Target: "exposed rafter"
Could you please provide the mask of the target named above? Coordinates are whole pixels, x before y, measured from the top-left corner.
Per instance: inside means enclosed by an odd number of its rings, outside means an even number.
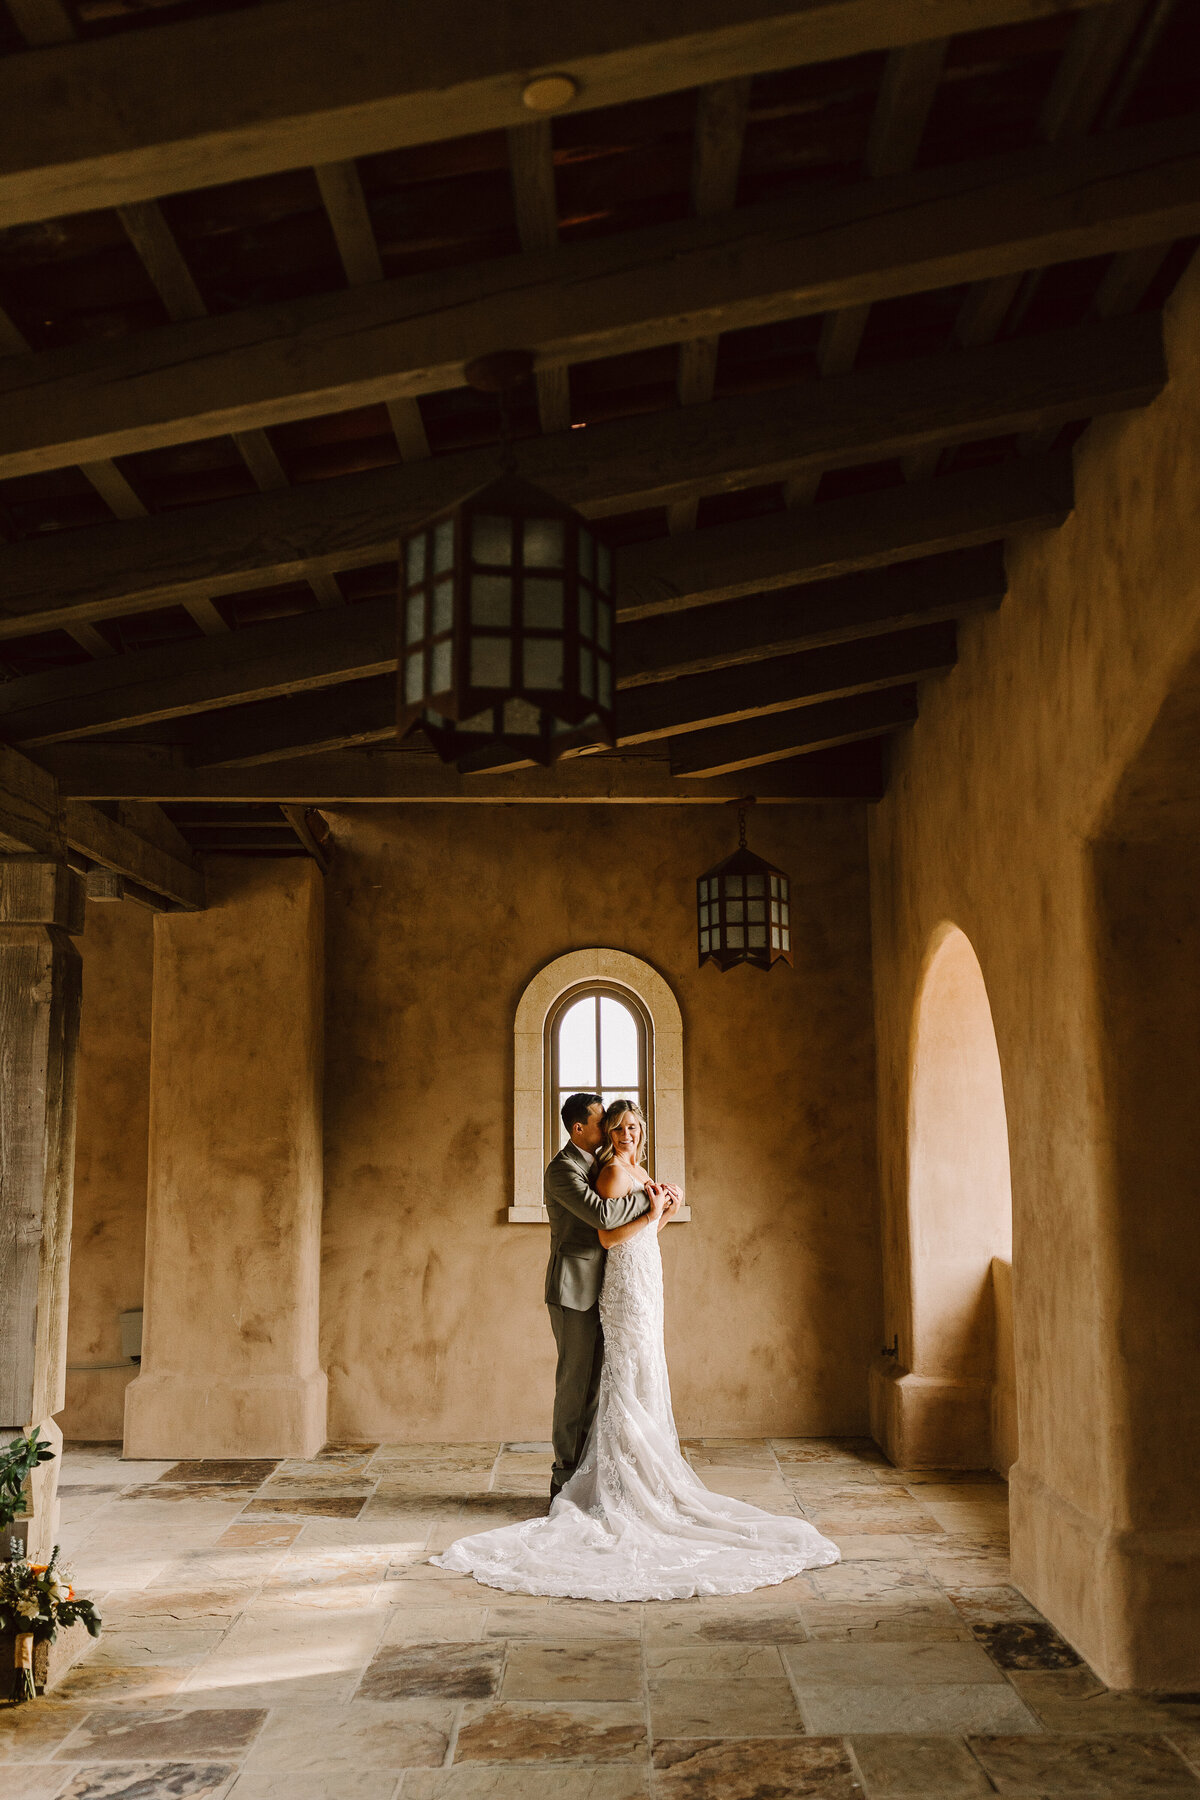
[[[676,777],[735,777],[738,772],[780,762],[803,768],[810,755],[902,728],[916,720],[918,712],[917,688],[910,685],[838,699],[746,722],[722,726],[672,741],[670,756],[671,770]]]
[[[1189,117],[1061,147],[864,184],[855,188],[533,254],[170,327],[97,346],[86,344],[0,362],[0,477],[22,475],[460,385],[465,358],[505,343],[531,348],[544,368],[623,352],[1075,258],[1138,248],[1200,230],[1200,121]]]

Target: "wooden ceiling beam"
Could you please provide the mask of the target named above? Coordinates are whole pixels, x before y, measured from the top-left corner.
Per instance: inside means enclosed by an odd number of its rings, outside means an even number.
[[[866,747],[805,759],[802,765],[766,770],[749,784],[744,779],[680,781],[673,777],[666,757],[631,754],[571,758],[546,769],[532,768],[502,775],[462,775],[430,753],[393,748],[301,758],[254,768],[200,769],[135,750],[73,745],[54,747],[40,753],[40,759],[57,780],[62,794],[94,801],[136,798],[164,803],[283,803],[322,807],[348,803],[390,803],[397,802],[489,804],[724,804],[751,791],[768,803],[837,799],[878,799],[883,789],[883,770],[878,750]]]
[[[617,720],[618,742],[623,748],[676,737],[852,695],[910,683],[953,667],[956,659],[956,629],[953,620],[863,641],[835,644],[768,661],[679,678],[660,685],[638,687],[618,696]]]
[[[1146,404],[1166,381],[1159,319],[1139,315],[1067,332],[863,370],[843,377],[523,442],[516,447],[520,472],[590,515],[601,516],[699,493],[730,491],[786,478],[811,467],[852,466],[906,453],[923,445],[992,437]],[[482,449],[283,491],[9,545],[0,553],[0,640],[47,629],[303,579],[313,569],[345,570],[393,560],[399,534],[487,480],[495,469],[494,452]],[[778,565],[781,581],[860,565],[841,514],[842,563],[795,547]],[[671,601],[670,582],[685,589],[698,574],[667,579],[648,603],[658,610]],[[879,495],[857,502],[865,528],[874,508],[893,504]],[[813,512],[813,544],[820,544],[822,507]],[[915,532],[911,553],[938,548]],[[677,540],[690,558],[691,538]]]
[[[158,25],[151,30],[52,46],[33,56],[10,56],[0,66],[0,227],[127,203],[284,170],[514,126],[530,117],[521,97],[531,76],[564,72],[577,84],[574,109],[605,107],[717,80],[841,58],[927,38],[1053,15],[1088,0],[776,0],[669,0],[648,17],[643,0],[610,0],[603,6],[547,4],[516,9],[485,0],[458,0],[451,31],[441,0],[338,0],[280,0],[275,4]]]
[[[752,771],[757,781],[764,766],[805,759],[810,755],[896,730],[915,722],[919,710],[916,686],[898,686],[884,691],[860,694],[672,740],[669,761],[675,778],[687,777],[737,779],[741,772]]]
[[[543,369],[1084,257],[1163,242],[1200,230],[1200,118],[1187,117],[1063,146],[930,171],[604,239],[170,326],[102,344],[85,343],[0,362],[0,479],[294,420],[462,385],[465,359],[503,345],[524,345]]]
[[[554,249],[559,239],[553,148],[552,121],[548,118],[509,128],[507,136],[515,216],[521,247],[528,252]],[[535,374],[539,419],[543,433],[567,431],[572,423],[568,366],[537,369]]]
[[[167,852],[84,801],[68,800],[62,812],[64,837],[70,849],[150,891],[166,896],[184,910],[201,910],[205,905],[204,876],[185,857]]]

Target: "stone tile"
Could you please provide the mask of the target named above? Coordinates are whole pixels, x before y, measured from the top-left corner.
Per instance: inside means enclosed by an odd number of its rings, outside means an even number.
[[[766,1440],[781,1466],[787,1463],[839,1463],[890,1467],[882,1450],[871,1439],[853,1438],[818,1438],[780,1439]]]
[[[1169,1709],[1151,1696],[1111,1691],[1085,1665],[1078,1668],[1055,1672],[1014,1672],[1011,1677],[1013,1686],[1048,1731],[1092,1734],[1133,1732],[1154,1733],[1167,1730],[1175,1721]]]
[[[455,1749],[455,1762],[540,1762],[603,1764],[644,1760],[647,1747],[645,1720],[641,1706],[621,1703],[552,1705],[507,1702],[486,1706],[465,1707]]]
[[[651,1720],[654,1738],[772,1735],[803,1732],[805,1728],[789,1683],[783,1678],[729,1681],[652,1678],[649,1683]]]
[[[236,1674],[224,1669],[209,1675],[202,1669],[179,1694],[180,1701],[197,1708],[258,1708],[298,1710],[323,1705],[345,1705],[352,1699],[359,1677],[359,1669],[307,1673],[284,1670],[256,1679],[253,1674]]]
[[[293,1518],[302,1518],[315,1515],[344,1518],[355,1518],[362,1509],[364,1496],[352,1496],[294,1495],[285,1497],[272,1498],[261,1496],[251,1500],[245,1509],[246,1516],[277,1515]]]
[[[853,1509],[840,1506],[827,1510],[804,1504],[805,1514],[822,1533],[837,1542],[841,1536],[873,1534],[922,1538],[943,1536],[943,1527],[918,1509],[899,1511],[892,1508],[880,1512],[873,1508]]]
[[[1050,1671],[1080,1667],[1083,1660],[1065,1640],[1045,1621],[1008,1621],[1001,1623],[975,1623],[971,1628],[976,1640],[1003,1670]]]
[[[441,1607],[391,1608],[380,1645],[454,1643],[478,1641],[482,1636],[487,1615],[486,1609],[464,1605]]]
[[[279,1459],[200,1459],[179,1461],[165,1469],[157,1480],[166,1483],[222,1483],[237,1482],[256,1486],[269,1479],[281,1466]]]
[[[92,1710],[71,1737],[55,1752],[56,1758],[70,1762],[199,1759],[240,1759],[268,1717],[265,1709],[192,1709],[181,1706],[161,1707],[147,1705],[134,1708],[124,1706]]]
[[[851,1642],[970,1642],[970,1631],[950,1603],[939,1596],[908,1598],[915,1590],[903,1590],[872,1600],[812,1602],[798,1609],[808,1637],[819,1640],[843,1640]]]
[[[188,1628],[224,1629],[254,1598],[258,1588],[236,1584],[221,1588],[173,1591],[157,1590],[133,1592],[105,1605],[103,1612],[105,1634],[136,1632],[152,1625],[165,1626],[173,1623]]]
[[[280,1591],[333,1586],[349,1586],[362,1590],[378,1586],[386,1577],[391,1555],[386,1548],[369,1551],[358,1548],[330,1547],[326,1548],[306,1547],[285,1555],[265,1581],[262,1591],[265,1598]]]
[[[959,1587],[950,1585],[946,1591],[955,1608],[970,1625],[985,1625],[1021,1622],[1039,1623],[1044,1622],[1040,1613],[1018,1590],[1008,1585],[974,1586]]]
[[[1171,1744],[1195,1772],[1200,1776],[1200,1729],[1174,1724],[1165,1734]]]
[[[445,1443],[380,1444],[371,1458],[370,1467],[375,1471],[392,1464],[408,1465],[456,1463],[475,1468],[490,1469],[503,1446],[498,1442]]]
[[[1008,1496],[1008,1484],[1003,1477],[992,1471],[980,1470],[938,1470],[934,1469],[906,1470],[890,1466],[885,1470],[879,1470],[879,1478],[896,1479],[911,1486],[953,1489],[991,1488],[994,1492]],[[943,1497],[953,1499],[953,1494],[947,1493]]]
[[[343,1769],[336,1772],[306,1773],[279,1773],[269,1770],[243,1769],[230,1793],[230,1800],[392,1800],[400,1778],[395,1770]]]
[[[699,1469],[703,1464],[725,1467],[762,1468],[775,1471],[776,1459],[768,1443],[760,1439],[686,1439],[682,1446],[693,1467]]]
[[[861,1800],[862,1791],[841,1740],[796,1737],[760,1737],[717,1741],[700,1739],[656,1741],[654,1749],[655,1793],[662,1800],[770,1800],[774,1798],[812,1796],[814,1800]]]
[[[3,1772],[2,1790],[6,1800],[50,1800],[68,1779],[69,1772],[62,1764],[42,1763],[23,1763],[7,1765]]]
[[[193,1667],[221,1642],[224,1627],[181,1624],[164,1621],[135,1629],[106,1631],[98,1642],[87,1654],[86,1663],[93,1668],[108,1666],[124,1668],[167,1666],[175,1668]]]
[[[231,1765],[200,1763],[131,1763],[115,1765],[85,1766],[74,1773],[60,1791],[64,1800],[186,1800],[213,1800],[224,1792],[236,1771]]]
[[[239,1519],[230,1524],[216,1541],[216,1546],[252,1546],[265,1545],[285,1547],[292,1543],[302,1528],[300,1521],[260,1521]]]
[[[365,1518],[362,1514],[355,1518],[346,1518],[315,1516],[307,1520],[295,1542],[295,1549],[305,1551],[317,1548],[375,1548],[388,1553],[396,1560],[403,1558],[411,1560],[419,1554],[427,1533],[417,1524]]]
[[[645,1611],[644,1637],[647,1645],[665,1648],[692,1645],[797,1643],[807,1641],[808,1634],[796,1607],[773,1608],[730,1606],[712,1607],[702,1600],[647,1604]]]
[[[923,1566],[907,1561],[871,1561],[866,1563],[842,1563],[812,1571],[807,1578],[813,1591],[806,1597],[816,1597],[828,1600],[874,1600],[899,1588],[928,1592],[935,1591]]]
[[[799,1689],[812,1685],[844,1684],[853,1687],[898,1685],[907,1687],[932,1684],[1004,1684],[1004,1677],[984,1652],[971,1642],[910,1642],[854,1643],[816,1641],[784,1649],[783,1657]]]
[[[1200,1784],[1179,1755],[1158,1736],[1061,1736],[1048,1733],[1035,1736],[986,1736],[969,1738],[969,1745],[1001,1794],[1015,1796],[1076,1794],[1121,1796],[1181,1794],[1195,1796]]]
[[[187,1589],[210,1590],[214,1587],[234,1583],[256,1586],[264,1580],[283,1558],[284,1550],[273,1545],[266,1544],[254,1546],[225,1546],[186,1551],[162,1566],[146,1585],[148,1589],[178,1592]]]
[[[497,1596],[493,1591],[493,1604],[489,1607],[485,1635],[488,1639],[505,1638],[516,1640],[543,1639],[641,1638],[641,1606],[635,1603],[626,1605],[583,1601],[549,1601],[543,1609],[531,1608],[523,1597],[519,1603],[495,1604]]]
[[[501,1697],[505,1701],[613,1702],[638,1700],[641,1694],[642,1670],[640,1646],[635,1640],[578,1638],[564,1642],[521,1642],[511,1645],[505,1668]]]
[[[357,1696],[362,1700],[396,1701],[423,1698],[456,1699],[485,1699],[496,1695],[504,1662],[504,1650],[501,1644],[472,1643],[430,1646],[394,1644],[378,1650],[361,1680]]]
[[[1036,1721],[1004,1681],[997,1683],[926,1684],[806,1685],[798,1689],[805,1723],[811,1733],[941,1733],[1037,1731]]]
[[[94,1664],[86,1657],[72,1667],[53,1690],[57,1699],[82,1702],[137,1701],[163,1700],[178,1693],[191,1672],[191,1668],[173,1668],[158,1666],[124,1668]]]
[[[919,1556],[914,1558],[908,1537],[899,1533],[877,1532],[862,1532],[856,1527],[852,1532],[825,1532],[836,1543],[844,1562],[869,1560],[902,1563],[910,1559],[915,1565],[919,1564]]]
[[[970,1534],[980,1532],[1006,1538],[1008,1533],[1008,1508],[1006,1496],[1002,1495],[996,1499],[962,1500],[954,1502],[940,1501],[928,1501],[925,1496],[933,1490],[919,1489],[921,1506],[949,1533]],[[964,1490],[960,1493],[979,1492],[990,1496],[994,1490]]]
[[[87,1716],[87,1707],[80,1705],[64,1704],[60,1697],[61,1689],[56,1687],[50,1695],[36,1703],[18,1707],[0,1706],[0,1765],[5,1765],[5,1773],[0,1788],[6,1785],[9,1774],[8,1765],[17,1762],[48,1762],[57,1748]]]
[[[866,1800],[969,1800],[973,1796],[993,1794],[994,1789],[983,1769],[958,1738],[942,1735],[894,1735],[884,1733],[855,1737],[850,1743],[864,1783]]]
[[[645,1654],[648,1678],[656,1683],[671,1679],[687,1680],[748,1680],[777,1679],[785,1674],[778,1648],[773,1644],[760,1643],[743,1645],[723,1644],[719,1645],[648,1648]]]
[[[465,1764],[447,1770],[414,1772],[404,1778],[404,1800],[651,1800],[650,1767],[627,1767],[589,1768],[575,1764],[566,1781],[562,1769],[539,1769],[527,1764],[515,1768],[492,1764]]]
[[[247,1770],[279,1773],[332,1772],[348,1768],[382,1770],[441,1766],[448,1748],[456,1709],[446,1704],[354,1701],[345,1706],[315,1706],[298,1714],[288,1709],[271,1714],[246,1760]]]

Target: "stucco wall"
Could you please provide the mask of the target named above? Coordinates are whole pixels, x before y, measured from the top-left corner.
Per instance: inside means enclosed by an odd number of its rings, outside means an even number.
[[[1131,1376],[1146,1348],[1146,1308],[1130,1313],[1126,1284],[1155,1278],[1122,1247],[1121,1217],[1135,1202],[1111,1157],[1104,1074],[1114,1029],[1097,974],[1097,901],[1092,840],[1113,827],[1112,799],[1194,649],[1200,621],[1200,269],[1194,264],[1167,312],[1170,385],[1151,408],[1093,425],[1077,449],[1077,510],[1059,532],[1033,536],[1009,550],[1010,592],[998,614],[963,625],[958,669],[923,695],[921,722],[898,752],[889,796],[874,815],[871,840],[888,1332],[911,1344],[905,1175],[912,1018],[923,956],[947,920],[965,930],[979,958],[993,1007],[1008,1113],[1014,1209],[1014,1299],[1020,1454],[1012,1479],[1015,1578],[1112,1682],[1184,1687],[1200,1678],[1200,1492],[1184,1472],[1195,1465],[1195,1305],[1164,1289],[1176,1356],[1157,1357],[1177,1431],[1164,1484],[1166,1444],[1149,1445],[1131,1426]],[[1194,1165],[1188,1187],[1154,1194],[1161,1225],[1193,1256],[1197,1214]],[[1167,1485],[1174,1498],[1158,1538],[1153,1500]],[[1193,1042],[1180,1037],[1178,1055],[1192,1057]]]
[[[121,1358],[118,1314],[142,1305],[145,1234],[153,934],[153,914],[126,902],[88,905],[82,939],[83,989],[79,1052],[76,1149],[68,1335],[66,1406],[58,1421],[67,1439],[112,1441],[122,1437],[125,1387],[137,1369],[109,1368],[89,1374],[70,1370],[73,1364],[118,1363]]]
[[[750,844],[791,873],[795,970],[697,970],[694,943],[694,878],[736,845],[736,821],[728,808],[359,808],[333,816],[338,855],[327,888],[326,1228],[322,1284],[323,1359],[328,1375],[332,1438],[545,1439],[551,1410],[553,1346],[542,1298],[547,1228],[511,1224],[513,1017],[522,990],[541,965],[568,950],[607,944],[649,961],[672,986],[683,1012],[688,1195],[695,1219],[664,1234],[669,1355],[681,1429],[716,1434],[859,1432],[865,1425],[867,1363],[879,1342],[877,1217],[864,807],[758,808],[749,825]]]

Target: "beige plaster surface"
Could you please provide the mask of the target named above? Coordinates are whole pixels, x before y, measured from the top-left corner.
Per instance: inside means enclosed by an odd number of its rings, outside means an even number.
[[[871,1002],[863,808],[763,808],[749,820],[750,844],[792,875],[796,969],[719,971],[695,966],[694,879],[737,843],[733,813],[710,808],[365,808],[332,814],[337,856],[328,884],[328,1009],[322,1341],[333,1439],[545,1440],[553,1387],[553,1343],[542,1298],[546,1228],[511,1224],[513,1021],[519,998],[538,968],[566,952],[603,944],[644,959],[666,979],[682,1008],[687,1189],[693,1219],[663,1233],[668,1339],[676,1411],[683,1431],[728,1435],[856,1432],[865,1426],[866,1369],[879,1340]]]
[[[125,1387],[137,1372],[133,1365],[82,1373],[72,1364],[119,1364],[122,1359],[118,1314],[142,1305],[145,1236],[153,946],[153,914],[128,902],[88,904],[84,934],[77,941],[84,964],[79,1050],[76,1145],[65,1408],[57,1420],[69,1440],[113,1440],[122,1437]]]
[[[318,1358],[323,1012],[323,890],[315,863],[297,860],[211,859],[206,911],[157,915],[152,1033],[144,1342],[141,1373],[126,1391],[125,1446],[130,1457],[201,1457],[311,1455],[325,1439],[325,1382]]]
[[[891,789],[871,828],[888,1332],[905,1316],[911,1269],[905,1198],[911,1033],[923,957],[947,921],[963,929],[977,953],[991,999],[1008,1111],[1014,1210],[1014,1324],[1021,1455],[1012,1473],[1014,1578],[1111,1684],[1186,1687],[1200,1681],[1200,1489],[1178,1472],[1196,1464],[1196,1164],[1178,1139],[1153,1161],[1163,1181],[1135,1174],[1139,1133],[1113,1127],[1111,1072],[1150,1022],[1137,1008],[1111,1007],[1097,968],[1103,940],[1091,841],[1122,825],[1114,804],[1173,689],[1187,684],[1200,626],[1200,267],[1193,265],[1167,309],[1168,388],[1150,408],[1094,424],[1076,449],[1076,511],[1059,532],[1031,536],[1009,548],[1010,592],[998,614],[963,624],[957,670],[923,693],[921,723],[897,752]],[[1169,1011],[1170,1053],[1196,1066],[1189,1005]],[[1177,729],[1175,769],[1194,784],[1196,734]],[[1180,1133],[1178,1108],[1140,1113]],[[1167,1272],[1174,1255],[1191,1288]],[[1157,1390],[1147,1415],[1146,1368]],[[1179,791],[1157,795],[1168,812]]]

